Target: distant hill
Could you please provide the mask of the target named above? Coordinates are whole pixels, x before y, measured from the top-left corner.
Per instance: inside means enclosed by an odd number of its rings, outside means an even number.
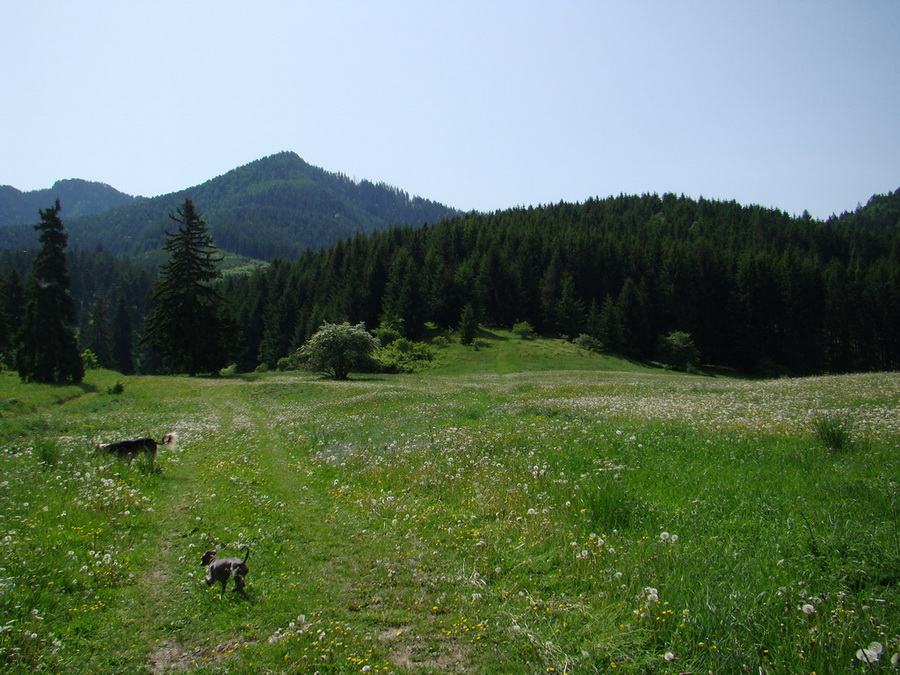
[[[14,187],[6,185],[0,186],[0,226],[31,224],[39,222],[38,209],[49,208],[58,198],[63,206],[62,217],[69,218],[89,215],[132,204],[137,198],[121,192],[106,184],[78,179],[59,180],[49,189],[22,192]]]
[[[157,197],[137,200],[105,212],[77,217],[67,216],[67,201],[62,197],[63,219],[70,236],[69,246],[75,248],[101,248],[117,255],[137,255],[160,249],[164,245],[166,229],[172,231],[173,223],[168,217],[189,197],[207,222],[218,247],[223,251],[258,259],[295,258],[308,249],[319,249],[358,232],[370,232],[396,225],[421,225],[427,222],[433,223],[460,213],[441,204],[409,195],[400,189],[381,183],[358,181],[311,166],[293,152],[283,152],[250,163],[195,187]],[[0,228],[0,249],[25,248],[37,245],[32,228]],[[28,222],[36,221],[36,207]],[[41,209],[53,203],[46,200]]]

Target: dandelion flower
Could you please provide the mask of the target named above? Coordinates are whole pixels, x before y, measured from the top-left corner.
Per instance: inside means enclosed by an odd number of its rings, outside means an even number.
[[[804,613],[808,615],[812,615],[816,612],[816,608],[811,604],[809,603],[805,603],[801,608]]]
[[[873,642],[866,648],[857,650],[856,657],[859,660],[869,664],[878,662],[884,650],[884,648],[882,644],[878,642]]]
[[[670,651],[665,653],[663,658],[668,662],[671,662],[676,660],[675,654]]]

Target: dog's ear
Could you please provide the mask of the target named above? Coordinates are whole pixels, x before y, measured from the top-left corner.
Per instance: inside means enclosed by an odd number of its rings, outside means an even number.
[[[207,550],[204,554],[201,560],[201,566],[207,565],[215,559],[217,554],[217,550]]]

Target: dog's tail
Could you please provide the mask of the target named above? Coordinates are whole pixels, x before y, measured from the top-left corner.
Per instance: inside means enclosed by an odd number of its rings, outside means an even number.
[[[245,546],[241,548],[246,552],[244,557],[242,561],[242,563],[246,563],[249,558],[250,552],[250,548],[249,546]]]
[[[170,451],[175,449],[177,445],[177,432],[171,432],[164,435],[161,442],[158,444]]]

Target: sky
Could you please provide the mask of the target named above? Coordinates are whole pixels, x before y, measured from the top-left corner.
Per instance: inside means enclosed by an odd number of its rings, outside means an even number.
[[[0,183],[25,191],[46,188],[61,178],[101,181],[131,195],[155,196],[191,187],[262,157],[287,150],[326,170],[390,185],[462,210],[489,211],[623,194],[671,193],[766,206],[826,219],[900,187],[900,2],[896,0],[756,0],[749,2],[646,0],[412,0],[406,1],[204,0],[0,0],[0,167]]]

